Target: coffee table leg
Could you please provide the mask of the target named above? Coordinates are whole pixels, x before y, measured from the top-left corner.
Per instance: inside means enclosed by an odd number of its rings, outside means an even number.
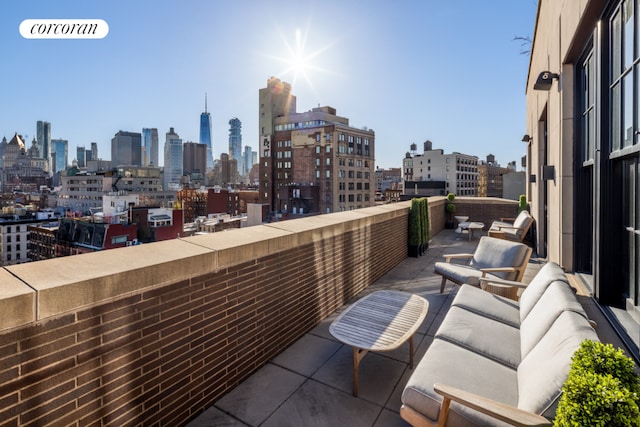
[[[369,351],[355,347],[353,347],[353,360],[354,364],[353,375],[353,395],[358,398],[359,369],[359,363]]]
[[[410,338],[409,337],[410,351],[410,368],[413,369],[414,365],[414,337],[412,334]]]

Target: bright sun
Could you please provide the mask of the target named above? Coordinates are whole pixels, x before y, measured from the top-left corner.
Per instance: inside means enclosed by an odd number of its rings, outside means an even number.
[[[304,32],[300,29],[296,29],[295,36],[295,42],[290,44],[281,32],[281,37],[286,47],[288,55],[285,57],[274,58],[286,64],[287,68],[280,73],[281,77],[291,76],[292,80],[290,84],[295,85],[300,76],[313,88],[310,77],[311,71],[325,71],[314,65],[314,59],[319,55],[330,47],[330,44],[316,51],[309,52],[307,48],[307,42],[308,32]]]

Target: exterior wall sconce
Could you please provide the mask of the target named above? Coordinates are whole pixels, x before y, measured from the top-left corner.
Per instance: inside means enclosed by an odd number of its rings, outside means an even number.
[[[541,170],[542,180],[546,181],[549,180],[555,180],[555,167],[552,165],[543,165],[542,167],[541,165]]]
[[[554,79],[559,79],[559,74],[553,73],[549,71],[543,71],[538,76],[533,88],[535,90],[549,91],[551,88]]]
[[[524,142],[531,143],[533,139],[530,135],[526,134],[522,137],[521,141]]]

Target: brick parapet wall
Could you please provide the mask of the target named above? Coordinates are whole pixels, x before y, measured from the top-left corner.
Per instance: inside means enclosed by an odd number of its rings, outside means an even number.
[[[408,201],[384,206],[282,222],[213,234],[7,267],[0,270],[0,426],[73,425],[77,426],[126,425],[164,426],[179,425],[191,419],[407,257]],[[444,227],[443,199],[429,198],[432,236]]]
[[[407,257],[408,203],[398,204],[266,225],[211,235],[78,256],[11,267],[3,270],[14,287],[20,284],[29,289],[13,292],[15,296],[1,294],[0,305],[7,307],[18,300],[20,307],[30,309],[34,318],[6,319],[3,312],[0,317],[4,331],[0,333],[0,425],[139,425],[152,426],[179,425],[189,420],[368,286]]]

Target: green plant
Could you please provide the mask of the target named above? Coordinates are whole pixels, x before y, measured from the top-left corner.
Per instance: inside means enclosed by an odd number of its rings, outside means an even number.
[[[519,196],[518,213],[519,213],[525,210],[527,210],[528,206],[527,202],[526,195],[522,194]]]
[[[634,370],[634,362],[624,354],[622,350],[616,349],[611,345],[585,339],[573,356],[570,371],[562,389],[563,394],[558,405],[554,426],[582,426],[586,425],[603,426],[640,426],[640,379]]]
[[[413,198],[411,202],[410,212],[409,217],[409,246],[420,246],[422,238],[421,236],[422,230],[420,210],[419,204],[419,199]]]
[[[423,237],[423,244],[428,244],[430,237],[430,228],[428,199],[425,197],[421,198],[422,210],[422,215]]]

